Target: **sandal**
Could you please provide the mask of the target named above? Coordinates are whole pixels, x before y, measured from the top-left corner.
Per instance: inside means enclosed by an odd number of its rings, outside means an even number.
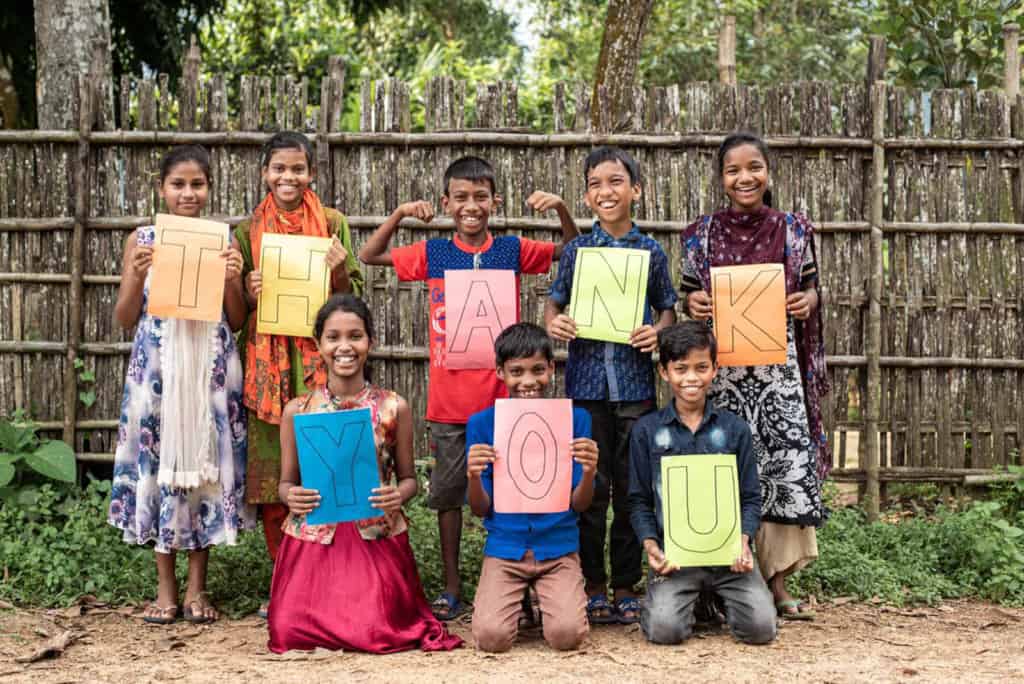
[[[165,625],[173,624],[181,614],[181,607],[176,604],[162,607],[154,601],[147,605],[145,612],[152,613],[149,615],[144,614],[142,618],[143,622],[150,624]]]
[[[639,601],[636,597],[628,596],[617,600],[615,604],[616,619],[621,624],[633,624],[639,621],[640,606]],[[626,613],[631,613],[631,615],[626,615]]]
[[[609,603],[607,597],[602,594],[596,594],[588,598],[586,609],[588,622],[592,624],[613,624],[619,622],[619,618],[615,613],[613,606]]]
[[[214,607],[207,598],[207,592],[200,592],[196,597],[191,600],[186,602],[184,609],[184,619],[193,624],[205,624],[215,622],[219,617],[219,615]],[[212,609],[216,615],[212,616],[206,614],[208,609]]]
[[[443,592],[432,603],[430,607],[433,614],[436,618],[442,621],[449,621],[454,619],[460,615],[463,611],[463,605],[459,598],[448,592]]]
[[[267,620],[269,617],[269,600],[261,603],[258,609],[257,614],[260,619]]]
[[[807,621],[814,620],[816,616],[816,612],[810,609],[805,609],[803,603],[797,599],[778,601],[776,605],[778,616],[787,620],[802,620]]]

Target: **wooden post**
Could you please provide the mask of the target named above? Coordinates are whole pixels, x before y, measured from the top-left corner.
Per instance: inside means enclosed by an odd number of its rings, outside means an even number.
[[[872,158],[873,164],[871,194],[870,266],[868,296],[869,306],[865,354],[867,358],[864,451],[864,460],[862,464],[866,474],[864,502],[869,522],[878,520],[880,505],[879,470],[879,426],[881,395],[880,355],[881,351],[881,297],[883,274],[883,212],[885,161],[884,142],[884,130],[886,99],[886,86],[884,81],[876,81],[871,89],[872,129]]]
[[[195,35],[191,35],[190,47],[185,57],[179,88],[179,131],[190,131],[198,129],[197,107],[199,96],[199,80],[200,54]]]
[[[873,86],[878,81],[884,81],[885,77],[886,63],[886,44],[884,36],[874,35],[869,36],[870,43],[867,61],[866,80],[866,88],[869,94]]]
[[[64,372],[63,421],[62,439],[74,448],[78,398],[76,361],[82,332],[83,265],[85,232],[88,216],[90,144],[89,139],[93,123],[95,91],[94,75],[98,72],[92,71],[79,77],[79,136],[77,163],[75,171],[75,215],[70,262],[71,267],[68,305],[69,309],[68,320],[67,347]]]
[[[1020,66],[1019,39],[1020,29],[1017,23],[1008,23],[1003,25],[1004,51],[1005,72],[1004,77],[1004,89],[1007,99],[1013,103],[1020,92]]]
[[[728,15],[723,18],[720,30],[718,46],[718,63],[719,81],[724,85],[737,86],[736,69],[736,18],[732,15]]]

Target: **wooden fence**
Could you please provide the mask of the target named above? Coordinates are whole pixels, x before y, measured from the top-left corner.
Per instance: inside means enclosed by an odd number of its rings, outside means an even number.
[[[769,140],[776,207],[807,213],[818,228],[830,371],[834,387],[824,411],[834,440],[836,478],[876,483],[897,480],[961,481],[966,474],[1019,460],[1024,423],[1024,336],[1020,334],[1024,245],[1024,108],[1000,92],[922,91],[853,84],[795,83],[764,88],[701,83],[636,90],[636,110],[625,129],[613,131],[600,111],[593,129],[586,85],[558,85],[553,96],[554,130],[536,133],[519,126],[516,87],[506,83],[471,86],[446,78],[433,79],[422,94],[395,80],[360,83],[360,130],[340,130],[345,72],[334,62],[317,107],[309,104],[305,79],[240,77],[238,114],[229,114],[225,75],[200,82],[195,52],[176,98],[162,75],[155,80],[124,79],[120,104],[120,128],[93,113],[94,81],[82,79],[79,131],[0,131],[0,415],[22,409],[73,444],[82,461],[110,461],[116,440],[121,391],[132,333],[112,323],[124,239],[134,227],[148,223],[159,207],[153,175],[169,144],[202,143],[212,151],[213,183],[208,212],[238,222],[261,200],[258,149],[274,129],[295,128],[308,132],[317,150],[316,189],[324,202],[348,214],[356,246],[402,201],[423,197],[439,205],[442,172],[452,158],[474,152],[493,161],[503,202],[493,229],[548,239],[556,237],[557,220],[532,214],[524,200],[536,188],[564,196],[582,226],[591,223],[583,198],[582,160],[594,144],[613,143],[630,150],[642,166],[644,192],[635,216],[666,247],[677,283],[681,251],[679,233],[688,221],[725,204],[712,162],[723,135],[741,126],[758,130]],[[420,429],[427,383],[427,292],[422,284],[399,284],[392,269],[367,268],[368,298],[378,316],[377,379],[410,399]],[[524,278],[522,318],[539,322],[550,276]],[[397,244],[450,233],[452,224],[442,219],[426,226],[408,220],[397,235]],[[96,375],[96,402],[88,408],[78,401],[76,359]],[[426,131],[410,131],[412,98],[423,101]]]

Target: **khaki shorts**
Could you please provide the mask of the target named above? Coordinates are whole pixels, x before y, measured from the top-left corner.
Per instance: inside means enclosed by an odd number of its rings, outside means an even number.
[[[427,504],[432,509],[442,511],[462,508],[466,500],[467,485],[466,464],[466,424],[451,424],[428,421],[430,451],[435,462],[430,475],[430,483]]]

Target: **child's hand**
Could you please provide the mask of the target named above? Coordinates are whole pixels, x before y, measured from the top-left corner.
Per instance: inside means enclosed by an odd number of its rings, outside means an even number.
[[[225,272],[225,282],[231,282],[236,281],[241,275],[243,261],[241,253],[232,246],[220,253],[221,258],[225,259],[226,263]]]
[[[403,502],[401,493],[397,486],[391,485],[388,485],[372,489],[374,495],[368,498],[372,506],[390,514],[400,510]]]
[[[415,218],[425,223],[430,223],[434,216],[434,208],[432,204],[426,201],[420,200],[410,202],[401,204],[396,210],[402,217]]]
[[[644,325],[631,332],[630,339],[631,346],[643,352],[648,353],[652,352],[657,348],[658,336],[657,330],[651,325]]]
[[[479,480],[483,471],[487,468],[487,466],[493,463],[496,457],[496,453],[492,445],[480,444],[475,444],[470,447],[467,456],[467,477],[472,480]]]
[[[749,545],[749,537],[745,533],[742,537],[742,547],[740,556],[734,562],[731,567],[731,571],[735,573],[746,573],[753,570],[753,559],[752,552]]]
[[[153,247],[136,245],[133,251],[131,263],[132,270],[138,278],[144,279],[153,262]]]
[[[698,320],[706,320],[711,318],[713,310],[712,300],[708,293],[702,290],[692,292],[687,295],[687,307],[691,318]]]
[[[793,293],[787,296],[786,305],[787,312],[795,318],[799,320],[807,320],[817,303],[817,294],[812,290]]]
[[[584,475],[594,474],[597,468],[599,453],[597,444],[594,440],[587,438],[577,438],[572,441],[571,445],[571,449],[574,460],[581,464]]]
[[[337,236],[333,236],[329,250],[325,256],[325,261],[330,271],[332,271],[344,265],[347,257],[348,253]]]
[[[539,212],[545,212],[549,210],[557,210],[560,206],[564,207],[565,205],[563,200],[555,194],[542,191],[535,191],[527,198],[527,205],[532,209]]]
[[[318,490],[304,488],[298,485],[295,485],[289,488],[286,503],[291,513],[298,515],[302,515],[307,514],[318,507],[321,499]]]
[[[262,279],[261,272],[257,270],[252,270],[246,278],[246,290],[251,299],[258,300],[262,287]]]
[[[560,313],[552,319],[548,326],[547,332],[550,337],[557,340],[567,342],[576,338],[576,325],[573,319],[564,313]]]
[[[648,539],[644,541],[644,548],[647,553],[648,565],[656,574],[664,576],[676,571],[678,568],[667,561],[662,550],[654,539]]]

